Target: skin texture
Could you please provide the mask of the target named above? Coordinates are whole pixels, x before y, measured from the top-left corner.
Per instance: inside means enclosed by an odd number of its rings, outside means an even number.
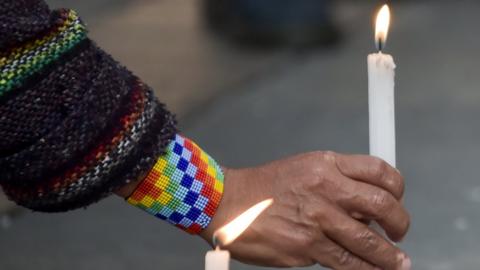
[[[224,168],[225,178],[225,186],[223,198],[211,223],[200,235],[211,244],[213,233],[221,227],[255,204],[265,199],[273,198],[274,202],[244,233],[231,244],[222,248],[229,250],[234,258],[243,262],[262,266],[281,267],[306,266],[317,264],[337,270],[361,270],[380,269],[391,270],[411,268],[411,262],[407,255],[379,233],[367,225],[372,221],[377,222],[392,241],[400,241],[408,231],[410,219],[408,213],[401,204],[404,188],[403,178],[397,170],[378,158],[360,155],[346,155],[330,152],[312,152],[269,163],[260,167],[243,169],[232,169]],[[140,181],[125,186],[116,193],[120,196],[127,198],[133,192]]]
[[[274,204],[268,209],[237,239],[231,244],[222,248],[230,250],[233,257],[240,261],[251,264],[276,267],[307,266],[317,264],[334,269],[368,270],[373,269],[411,269],[411,263],[407,255],[388,240],[367,225],[371,221],[375,221],[380,225],[391,240],[398,241],[404,237],[409,228],[409,215],[401,204],[404,188],[403,179],[399,172],[380,159],[368,156],[352,155],[343,155],[331,152],[312,152],[273,162],[256,168],[240,169],[225,169],[225,187],[223,199],[209,227],[200,234],[209,244],[215,231],[253,205],[265,199],[274,198]]]

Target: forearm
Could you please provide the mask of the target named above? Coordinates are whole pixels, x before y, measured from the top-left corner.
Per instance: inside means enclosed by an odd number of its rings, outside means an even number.
[[[0,63],[0,131],[2,137],[0,144],[0,184],[10,198],[19,204],[37,211],[63,211],[87,206],[132,182],[139,181],[150,171],[158,157],[164,154],[166,148],[177,132],[173,115],[167,111],[154,95],[151,89],[94,44],[87,36],[86,29],[75,12],[70,10],[50,11],[43,1],[24,0],[20,1],[2,1],[0,5],[0,49],[2,56]]]
[[[88,37],[86,28],[74,10],[51,11],[43,1],[37,0],[10,1],[0,3],[0,50],[4,56],[0,61],[0,98],[4,102],[0,108],[0,134],[2,134],[0,163],[1,173],[0,183],[8,196],[18,204],[37,211],[50,212],[65,211],[87,206],[113,193],[125,198],[130,203],[191,233],[197,233],[207,227],[222,197],[223,185],[223,175],[219,166],[193,142],[177,134],[175,118],[158,100],[148,86],[95,45]]]

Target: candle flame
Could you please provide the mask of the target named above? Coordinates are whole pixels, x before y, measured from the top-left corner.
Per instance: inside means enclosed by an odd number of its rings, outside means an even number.
[[[377,48],[380,52],[384,48],[387,40],[388,33],[390,22],[390,10],[387,4],[385,4],[379,11],[376,19],[376,23],[375,38]]]
[[[255,220],[262,212],[272,205],[274,199],[267,199],[255,205],[240,215],[232,221],[219,229],[214,233],[213,237],[215,245],[225,246],[231,243],[247,229]]]

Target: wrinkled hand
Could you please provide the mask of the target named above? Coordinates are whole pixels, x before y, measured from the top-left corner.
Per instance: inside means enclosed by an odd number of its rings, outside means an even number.
[[[275,267],[306,266],[316,264],[339,270],[347,269],[358,270],[383,269],[387,270],[410,269],[410,259],[397,247],[366,224],[370,221],[376,221],[385,231],[391,240],[398,241],[404,237],[409,227],[409,215],[400,202],[404,188],[402,176],[384,161],[370,156],[345,155],[329,152],[314,152],[270,163],[261,167],[237,170],[225,168],[225,187],[224,196],[215,216],[208,228],[201,235],[210,242],[214,231],[253,205],[267,198],[274,198],[274,204],[264,213],[236,240],[226,248],[230,250],[234,258],[244,262],[258,265]]]

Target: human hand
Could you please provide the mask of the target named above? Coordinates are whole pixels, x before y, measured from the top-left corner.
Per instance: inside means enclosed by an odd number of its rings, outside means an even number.
[[[387,270],[410,269],[411,261],[405,253],[362,221],[376,221],[385,231],[391,240],[398,241],[404,237],[409,228],[409,215],[400,202],[404,190],[403,179],[397,170],[378,158],[356,155],[343,155],[331,152],[313,152],[270,163],[260,167],[238,170],[225,168],[225,182],[224,197],[210,225],[200,235],[211,243],[213,232],[253,205],[267,198],[274,198],[274,204],[267,210],[237,239],[225,248],[231,251],[233,257],[243,262],[264,266],[281,267],[306,266],[317,264],[339,270],[349,269],[356,270],[383,269]]]

